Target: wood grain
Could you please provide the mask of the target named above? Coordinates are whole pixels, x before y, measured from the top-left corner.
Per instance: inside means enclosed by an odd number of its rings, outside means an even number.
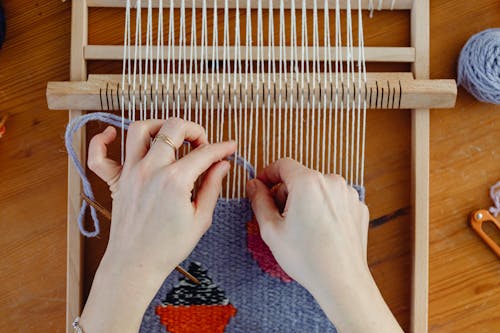
[[[67,112],[46,111],[45,86],[48,80],[69,80],[70,20],[71,10],[68,2],[50,1],[4,0],[8,23],[7,41],[0,53],[0,112],[10,112],[6,135],[0,141],[0,248],[2,252],[0,280],[0,314],[0,331],[17,332],[63,332],[65,327],[66,159],[62,139],[67,118]],[[485,208],[489,205],[488,186],[500,178],[500,155],[497,148],[500,141],[500,107],[479,103],[460,89],[456,109],[431,111],[430,215],[429,310],[429,332],[494,332],[500,325],[497,306],[500,302],[499,263],[495,256],[467,226],[467,215],[475,208]],[[373,219],[410,206],[410,114],[386,110],[369,113],[367,171],[368,201]],[[476,2],[461,0],[432,0],[431,5],[431,78],[454,78],[457,58],[462,45],[473,34],[500,22],[500,3],[496,0]],[[384,296],[404,328],[409,329],[411,250],[411,217],[403,214],[370,230],[369,251],[370,268]],[[373,47],[390,36],[386,46],[409,46],[408,12],[376,13],[372,21],[367,21],[366,39]],[[90,15],[89,43],[98,44],[119,39],[123,21],[113,9],[92,9]],[[104,222],[102,239],[86,240],[87,256],[84,268],[86,292],[105,245],[107,227]],[[90,62],[89,73],[110,73],[110,62]],[[104,185],[93,178],[99,202],[109,205],[109,197]],[[89,129],[89,134],[103,129],[103,125],[93,124]],[[111,72],[120,73],[120,63],[112,63]],[[370,69],[377,71],[380,65],[370,64]],[[397,70],[409,70],[398,64]]]
[[[0,52],[0,113],[8,112],[10,117],[7,123],[7,132],[0,142],[0,247],[2,255],[0,261],[0,332],[63,332],[65,327],[66,245],[66,182],[67,158],[62,139],[68,113],[55,113],[47,110],[45,99],[45,88],[47,80],[63,80],[69,78],[70,4],[57,1],[2,1],[6,12],[7,24],[7,39]]]

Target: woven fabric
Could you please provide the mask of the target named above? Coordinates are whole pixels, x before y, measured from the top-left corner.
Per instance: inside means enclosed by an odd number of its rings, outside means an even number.
[[[189,267],[192,262],[199,262],[206,272],[214,291],[203,306],[199,301],[200,297],[194,297],[196,303],[191,305],[172,296],[181,294],[179,287],[187,281],[177,272],[172,273],[165,281],[147,310],[144,316],[140,332],[199,333],[213,333],[218,332],[237,333],[332,333],[336,331],[314,299],[304,288],[294,281],[287,282],[278,276],[272,276],[257,263],[248,247],[248,237],[247,230],[256,231],[247,225],[252,219],[252,212],[248,200],[222,200],[218,202],[214,215],[213,224],[186,261],[182,263],[183,267]],[[212,316],[217,316],[211,322],[228,322],[225,328],[207,328],[195,324],[207,321]],[[184,324],[184,317],[192,318],[196,322]],[[168,305],[170,299],[171,303],[184,304],[183,306]],[[167,326],[175,322],[178,326]],[[206,289],[201,294],[207,293]]]

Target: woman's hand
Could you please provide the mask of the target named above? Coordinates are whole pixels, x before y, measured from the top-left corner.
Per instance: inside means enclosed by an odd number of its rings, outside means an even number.
[[[123,167],[106,157],[106,146],[116,138],[116,132],[112,126],[92,139],[89,149],[89,168],[110,185],[113,197],[112,222],[108,246],[96,276],[89,299],[82,317],[82,327],[90,332],[106,331],[137,332],[145,309],[168,274],[187,257],[210,226],[214,209],[220,192],[222,180],[231,166],[224,158],[234,153],[236,145],[233,141],[208,145],[204,128],[191,122],[172,118],[168,120],[150,120],[132,123],[128,131],[125,162]],[[177,161],[174,147],[159,139],[150,147],[151,139],[160,134],[167,136],[178,150],[185,141],[189,141],[195,149]],[[120,313],[114,322],[110,317],[100,320],[106,304],[119,309]],[[195,183],[203,174],[202,183],[192,201],[192,192]]]
[[[342,177],[335,175],[325,175],[306,168],[295,161],[287,159],[282,159],[264,169],[258,177],[247,184],[247,192],[260,227],[261,235],[282,268],[293,278],[311,292],[338,329],[342,332],[402,332],[382,298],[371,276],[367,263],[367,238],[369,215],[367,207],[360,201],[357,191],[348,185]]]
[[[338,280],[343,279],[342,275],[365,274],[367,269],[366,252],[369,215],[367,207],[360,200],[356,190],[348,186],[343,178],[337,175],[325,175],[306,168],[294,160],[282,159],[264,169],[256,179],[248,183],[247,190],[256,218],[259,223],[262,237],[283,269],[294,279],[309,290],[324,283],[321,279],[333,277]]]

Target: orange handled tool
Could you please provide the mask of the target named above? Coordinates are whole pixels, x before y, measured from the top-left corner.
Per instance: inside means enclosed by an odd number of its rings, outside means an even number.
[[[484,231],[483,226],[483,222],[492,222],[496,227],[499,232],[500,230],[500,223],[495,217],[491,215],[489,211],[482,209],[473,212],[470,217],[470,224],[472,228],[481,238],[493,251],[500,259],[500,246]]]

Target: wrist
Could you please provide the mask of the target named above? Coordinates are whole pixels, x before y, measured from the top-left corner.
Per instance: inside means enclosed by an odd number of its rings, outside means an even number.
[[[367,289],[372,286],[372,282],[374,281],[368,266],[363,263],[356,264],[352,262],[334,265],[324,265],[319,269],[311,269],[314,274],[308,281],[309,286],[306,286],[313,296],[332,295],[341,294],[347,290],[356,289],[360,290],[360,287]]]
[[[333,280],[328,284],[316,289],[311,292],[329,318],[334,324],[340,332],[403,332],[395,319],[383,298],[367,266],[365,270],[356,275],[352,275],[349,279],[342,278]]]
[[[143,265],[132,266],[112,256],[107,252],[103,258],[94,278],[90,293],[80,319],[80,324],[84,332],[138,332],[144,313],[165,277],[151,272],[147,272]]]

